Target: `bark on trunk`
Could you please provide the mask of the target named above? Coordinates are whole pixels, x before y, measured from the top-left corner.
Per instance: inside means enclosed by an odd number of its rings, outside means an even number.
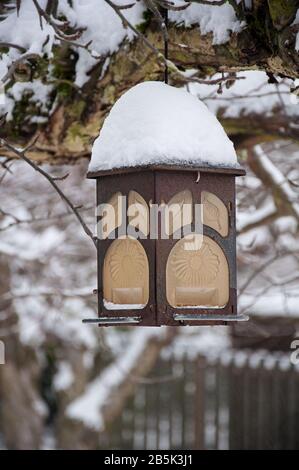
[[[5,300],[5,294],[10,292],[10,272],[8,258],[0,254],[0,340],[5,344],[5,357],[6,363],[0,366],[0,426],[3,437],[3,441],[8,449],[39,449],[41,445],[43,426],[43,417],[40,411],[40,402],[37,377],[38,369],[36,359],[34,353],[20,342],[17,330],[17,317],[14,311],[11,300]]]
[[[110,59],[109,66],[103,75],[104,57],[90,73],[90,79],[81,90],[76,90],[66,79],[75,65],[71,60],[69,46],[65,45],[54,53],[53,66],[59,69],[59,78],[56,85],[56,108],[48,122],[39,129],[40,135],[38,142],[29,153],[30,157],[36,161],[53,163],[74,162],[80,158],[90,156],[91,144],[98,133],[104,119],[114,102],[125,90],[141,81],[163,79],[163,67],[155,54],[139,39],[130,43],[125,42]],[[169,57],[181,70],[193,68],[199,69],[203,78],[217,71],[233,72],[243,70],[257,69],[264,70],[270,74],[278,74],[294,78],[299,77],[299,58],[295,49],[296,27],[292,25],[299,4],[299,0],[253,0],[253,10],[246,10],[243,3],[231,2],[239,19],[246,21],[246,27],[238,34],[232,34],[227,44],[213,45],[213,34],[201,35],[198,25],[188,28],[169,25]],[[223,119],[223,125],[240,146],[247,137],[258,136],[261,142],[270,135],[274,138],[289,138],[298,140],[298,130],[289,126],[282,109],[271,121],[264,116],[252,116],[252,120],[244,119]],[[2,135],[8,135],[13,143],[27,144],[37,131],[36,125],[29,124],[25,114],[35,111],[25,106],[23,110],[19,106],[19,116],[1,131]],[[150,17],[144,27],[146,36],[159,50],[163,50],[162,36],[157,24]],[[178,75],[170,71],[170,83],[181,84]]]

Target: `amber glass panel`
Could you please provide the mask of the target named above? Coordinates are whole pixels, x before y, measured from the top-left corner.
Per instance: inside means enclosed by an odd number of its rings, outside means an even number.
[[[139,241],[135,239],[126,237],[127,238],[120,239],[113,241],[107,251],[104,262],[103,273],[103,287],[104,299],[106,307],[112,309],[123,308],[127,305],[127,308],[140,308],[147,304],[149,297],[149,269],[147,256],[143,247]]]
[[[229,299],[229,270],[226,258],[220,246],[207,236],[190,235],[178,241],[171,251],[167,262],[166,271],[166,293],[169,304],[174,307],[204,307],[211,308],[224,307],[227,303]],[[193,239],[193,243],[189,241]]]
[[[121,192],[118,192],[112,195],[112,196],[106,204],[103,212],[104,216],[102,224],[103,224],[103,230],[101,236],[102,240],[103,239],[107,238],[111,232],[113,232],[116,228],[121,226],[122,222],[122,206],[121,208],[122,198],[121,200],[122,195]]]
[[[226,207],[224,203],[214,194],[209,192],[203,191],[201,196],[202,200],[203,208],[203,224],[207,225],[220,233],[225,238],[228,234],[228,212]]]
[[[137,229],[145,235],[148,235],[149,231],[149,209],[147,204],[143,197],[139,193],[135,191],[131,190],[129,193],[128,202],[128,216],[129,224]]]
[[[190,190],[184,190],[174,195],[169,201],[168,204],[168,210],[169,218],[165,221],[166,225],[165,230],[166,234],[171,235],[178,230],[183,227],[192,223],[192,202],[193,204],[192,194]]]

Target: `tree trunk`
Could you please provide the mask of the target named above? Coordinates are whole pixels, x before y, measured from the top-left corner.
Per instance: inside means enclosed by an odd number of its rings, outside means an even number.
[[[54,111],[46,124],[38,129],[36,124],[28,124],[28,119],[23,119],[21,114],[1,131],[2,135],[9,135],[11,142],[26,145],[36,132],[41,133],[38,142],[28,153],[31,158],[39,162],[61,163],[74,162],[82,157],[89,157],[93,140],[97,135],[105,117],[116,99],[130,87],[144,80],[163,80],[163,66],[154,54],[140,38],[129,43],[125,41],[116,53],[110,57],[109,65],[103,74],[106,58],[102,58],[90,73],[90,80],[78,91],[71,84],[57,84],[53,98],[57,103]],[[299,77],[299,58],[295,49],[296,27],[291,25],[295,17],[299,4],[299,0],[253,0],[253,10],[247,10],[242,3],[231,2],[235,9],[238,19],[246,21],[246,27],[238,34],[232,33],[229,42],[214,46],[212,33],[201,35],[198,24],[189,28],[169,25],[169,58],[182,70],[194,68],[199,70],[202,78],[219,71],[232,72],[244,70],[264,70],[270,74],[280,75],[294,78]],[[252,121],[236,118],[223,121],[224,127],[240,146],[248,136],[258,136],[261,142],[270,134],[274,138],[290,138],[298,140],[298,130],[287,125],[283,111],[276,113],[275,118],[270,120],[265,116],[252,116]],[[63,45],[55,53],[51,64],[60,66],[60,81],[69,76],[76,64],[71,60],[69,45]],[[155,21],[151,17],[144,26],[146,38],[162,52],[163,48],[162,35]],[[170,69],[170,83],[182,85],[180,77]],[[26,106],[23,113],[32,112]],[[40,71],[42,80],[47,78]]]
[[[21,343],[17,331],[17,317],[14,311],[12,301],[6,300],[4,296],[10,291],[10,272],[8,258],[0,254],[0,340],[4,343],[5,349],[5,364],[0,366],[0,420],[4,443],[8,449],[39,449],[41,445],[43,426],[43,415],[41,411],[37,377],[38,368],[36,359],[32,350]]]

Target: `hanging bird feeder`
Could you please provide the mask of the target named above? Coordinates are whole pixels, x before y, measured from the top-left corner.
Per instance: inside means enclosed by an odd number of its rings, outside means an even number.
[[[160,82],[145,82],[134,87],[123,95],[115,104],[103,125],[100,135],[95,141],[87,178],[94,178],[97,184],[98,286],[98,318],[84,321],[101,325],[134,324],[142,326],[227,324],[227,322],[247,320],[237,313],[235,198],[235,177],[246,174],[238,163],[233,145],[216,118],[199,99],[184,90],[175,88]]]

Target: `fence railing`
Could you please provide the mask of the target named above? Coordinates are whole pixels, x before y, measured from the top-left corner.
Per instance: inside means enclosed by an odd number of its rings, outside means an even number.
[[[252,352],[244,351],[226,351],[216,356],[202,356],[190,357],[186,353],[178,357],[171,354],[166,358],[160,359],[152,374],[152,378],[139,385],[134,396],[127,405],[121,416],[107,435],[105,445],[113,449],[149,449],[153,450],[184,449],[294,449],[299,447],[299,369],[291,364],[289,355],[278,354],[261,351]]]

